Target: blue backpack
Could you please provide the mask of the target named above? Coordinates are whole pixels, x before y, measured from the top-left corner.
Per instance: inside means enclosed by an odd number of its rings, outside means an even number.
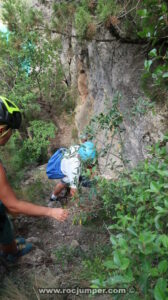
[[[61,160],[66,150],[66,148],[61,148],[55,152],[49,160],[47,165],[46,172],[49,179],[60,179],[66,176],[61,172]]]

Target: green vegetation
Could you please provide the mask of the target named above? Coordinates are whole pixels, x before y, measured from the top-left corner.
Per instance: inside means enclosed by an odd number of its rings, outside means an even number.
[[[55,134],[55,127],[53,123],[47,123],[43,121],[42,121],[35,120],[30,122],[30,127],[28,127],[29,139],[28,139],[23,142],[22,153],[28,164],[29,163],[34,161],[41,162],[39,161],[44,161],[47,157],[47,149],[49,145],[49,141],[48,138],[54,138]]]
[[[145,73],[143,78],[143,82],[144,88],[147,94],[151,97],[156,100],[167,101],[167,94],[168,62],[167,41],[168,25],[167,21],[168,15],[168,7],[166,1],[162,1],[150,0],[145,2],[142,9],[138,10],[138,14],[141,20],[141,24],[142,28],[138,33],[139,36],[148,40],[151,45],[148,54],[148,58],[145,62]]]
[[[91,22],[92,19],[90,13],[82,7],[79,7],[76,12],[75,17],[75,25],[77,29],[77,33],[82,37],[82,36],[86,36],[88,27]]]
[[[73,20],[73,16],[76,6],[75,1],[70,1],[69,3],[59,2],[54,1],[53,4],[52,24],[53,27],[56,31],[61,32],[65,34],[69,32],[71,28],[71,24]]]
[[[168,186],[167,157],[167,149],[168,135],[165,135],[163,139],[149,149],[149,158],[140,164],[134,169],[129,171],[126,169],[121,172],[117,180],[107,180],[98,176],[93,180],[89,195],[86,195],[86,191],[83,191],[80,196],[79,206],[81,209],[80,219],[75,221],[78,223],[87,224],[91,222],[102,222],[107,230],[111,244],[111,248],[102,257],[97,252],[97,256],[84,262],[83,275],[88,271],[90,281],[93,288],[106,288],[122,286],[127,289],[134,287],[136,293],[122,296],[122,299],[153,299],[157,300],[164,299],[168,296],[167,283],[167,270],[168,266],[167,261],[168,234],[167,225],[168,204],[167,191]],[[93,139],[101,129],[104,133],[112,131],[112,138],[120,133],[120,126],[124,118],[119,111],[119,106],[120,94],[116,94],[112,102],[111,108],[105,112],[94,117],[84,133]],[[143,105],[140,100],[140,106],[134,108],[133,115],[145,113],[143,106],[150,107],[150,103],[143,101]],[[104,150],[107,157],[112,148],[112,143],[107,145],[109,148]],[[123,160],[121,147],[118,156]],[[115,299],[120,299],[120,295],[112,297]],[[104,155],[104,153],[99,153],[99,155]]]
[[[3,7],[3,18],[5,22],[7,22],[10,33],[8,39],[3,35],[2,35],[0,40],[1,44],[0,54],[1,58],[0,64],[2,81],[1,82],[1,92],[10,98],[16,99],[17,104],[23,109],[28,111],[37,110],[37,108],[41,102],[45,102],[48,106],[52,104],[57,105],[57,110],[59,106],[59,111],[55,110],[55,114],[60,113],[61,109],[68,100],[69,95],[66,87],[62,82],[64,78],[64,75],[58,54],[61,48],[59,39],[51,39],[50,35],[46,34],[41,13],[37,10],[27,7],[24,2],[5,0]]]
[[[71,263],[76,261],[76,258],[80,256],[81,255],[81,251],[79,247],[75,248],[67,246],[65,246],[65,245],[55,250],[54,253],[56,259],[56,263],[60,264],[64,267],[67,263]]]
[[[7,157],[11,161],[10,170],[11,175],[18,170],[16,181],[22,178],[25,168],[31,163],[35,164],[46,161],[47,157],[47,150],[50,138],[54,138],[56,131],[56,127],[50,120],[46,119],[46,110],[53,115],[59,115],[64,111],[71,113],[75,107],[75,101],[71,92],[63,82],[64,75],[59,56],[61,48],[60,40],[51,38],[50,34],[46,33],[42,14],[37,9],[28,7],[24,1],[12,0],[4,0],[2,14],[4,22],[8,25],[9,31],[7,35],[3,33],[0,34],[0,75],[1,79],[0,84],[1,95],[5,95],[8,98],[14,100],[21,110],[23,120],[20,132],[15,134],[6,149],[7,153],[2,153],[2,158]]]
[[[168,8],[167,1],[161,0],[130,1],[110,0],[86,1],[53,2],[52,29],[44,25],[42,15],[37,10],[28,8],[20,1],[14,0],[4,0],[3,18],[7,22],[10,33],[8,39],[1,33],[0,40],[0,85],[1,93],[10,98],[15,100],[24,113],[23,125],[20,133],[14,134],[8,146],[6,151],[2,151],[1,158],[7,161],[9,169],[9,177],[16,184],[20,181],[26,168],[31,164],[38,164],[46,160],[49,139],[54,137],[56,127],[41,115],[41,103],[47,105],[57,114],[65,110],[71,113],[75,106],[74,97],[64,83],[64,74],[59,57],[61,46],[60,40],[51,38],[50,34],[52,30],[67,36],[71,34],[71,27],[75,26],[78,39],[83,40],[93,39],[101,26],[105,26],[117,39],[128,43],[132,42],[145,45],[147,57],[144,64],[143,87],[147,95],[151,100],[167,102],[168,64],[168,53],[167,49],[168,35]],[[94,221],[106,227],[110,243],[101,252],[95,249],[94,256],[84,258],[82,276],[89,279],[92,287],[108,288],[121,286],[127,288],[134,287],[135,294],[122,295],[122,300],[130,299],[163,300],[168,299],[168,291],[167,287],[168,279],[168,231],[167,226],[168,204],[168,173],[167,168],[168,160],[167,152],[168,134],[149,150],[149,158],[130,171],[124,169],[117,180],[107,180],[96,176],[89,193],[81,191],[79,202],[80,211],[73,224],[90,224]],[[121,126],[124,116],[120,113],[119,102],[121,96],[119,92],[114,98],[111,107],[107,107],[107,111],[94,117],[85,132],[92,139],[100,130],[104,130],[106,138],[111,136],[111,142],[103,148],[99,155],[108,157],[113,145],[113,139],[117,136],[120,142],[117,159],[125,166],[127,162],[123,159],[122,150]],[[149,100],[140,99],[130,112],[130,117],[140,116],[153,105]],[[78,255],[78,249],[74,250],[64,247],[56,250],[55,254],[58,261],[64,259],[69,262],[73,260],[73,256]],[[42,188],[41,183],[37,182],[32,188],[25,191],[31,198],[38,195]],[[105,168],[113,168],[115,161],[110,164],[106,164]],[[113,295],[113,299],[121,299],[120,295]],[[90,178],[92,174],[84,174]],[[74,129],[73,136],[77,134]]]
[[[8,170],[8,179],[12,182],[14,186],[17,186],[19,182],[23,179],[23,176],[27,169],[32,165],[36,165],[47,160],[47,149],[49,145],[49,138],[54,138],[56,129],[53,123],[48,123],[38,120],[34,121],[30,122],[30,127],[27,128],[29,137],[27,138],[22,138],[18,132],[14,133],[5,148],[1,150],[1,157],[2,161],[4,161],[6,166]]]
[[[117,16],[117,15],[121,10],[121,4],[120,6],[119,1],[115,0],[108,1],[106,0],[98,0],[98,2],[96,8],[96,14],[99,20],[103,22],[107,21],[109,17],[113,16]]]
[[[74,1],[70,1],[70,3],[54,3],[53,18],[58,25],[63,27],[58,29],[64,34],[71,34],[69,30],[75,25],[78,39],[93,39],[96,33],[101,26],[104,24],[117,39],[132,42],[148,44],[148,58],[145,62],[145,73],[143,79],[143,87],[147,95],[153,99],[158,101],[160,99],[167,100],[167,82],[168,58],[167,47],[168,21],[168,9],[167,2],[163,0],[130,1],[126,0],[122,1],[118,0],[101,0],[95,1],[81,0],[78,4]]]
[[[167,217],[168,211],[168,199],[167,195],[168,183],[168,176],[167,165],[168,161],[166,144],[167,146],[168,136],[166,135],[163,140],[159,142],[150,149],[150,154],[151,158],[147,159],[134,170],[123,172],[117,180],[108,180],[97,177],[97,183],[94,190],[95,196],[100,205],[96,207],[99,220],[106,220],[106,227],[110,237],[111,247],[100,260],[99,254],[94,258],[87,260],[84,264],[84,273],[88,269],[90,278],[92,283],[91,287],[104,288],[116,287],[121,286],[127,288],[134,287],[135,291],[134,296],[130,294],[121,299],[141,299],[145,297],[145,299],[165,299],[168,295],[167,284],[168,254],[167,256],[168,242]],[[120,299],[118,295],[113,299]],[[88,212],[88,220],[91,216]],[[92,195],[91,199],[94,199]]]

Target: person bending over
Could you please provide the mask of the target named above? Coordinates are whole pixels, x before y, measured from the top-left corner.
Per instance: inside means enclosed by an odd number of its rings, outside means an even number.
[[[55,152],[53,156],[50,159],[48,163],[46,172],[49,179],[61,179],[59,183],[57,183],[51,196],[49,201],[54,201],[58,200],[59,195],[63,189],[69,186],[70,188],[70,195],[73,196],[76,194],[78,185],[80,179],[82,167],[81,169],[82,162],[86,165],[92,165],[96,158],[96,149],[92,141],[87,141],[78,146],[79,145],[71,146],[69,149],[61,148]]]

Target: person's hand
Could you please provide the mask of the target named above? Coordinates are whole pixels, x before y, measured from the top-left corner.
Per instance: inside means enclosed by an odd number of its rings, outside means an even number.
[[[68,210],[60,208],[51,208],[51,212],[50,216],[58,220],[58,221],[62,221],[62,222],[66,220],[68,216]]]

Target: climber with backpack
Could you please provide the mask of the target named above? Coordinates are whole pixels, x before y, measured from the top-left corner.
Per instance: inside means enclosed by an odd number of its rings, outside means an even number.
[[[15,194],[7,180],[6,173],[1,161],[0,164],[0,256],[9,261],[15,261],[19,257],[29,252],[32,248],[32,243],[26,243],[24,238],[20,237],[19,238],[15,238],[13,230],[10,219],[8,217],[7,213],[14,214],[21,214],[29,216],[46,217],[51,217],[59,221],[65,221],[68,216],[68,211],[64,209],[60,208],[51,208],[37,205],[18,199]],[[8,99],[4,97],[0,96],[0,146],[4,146],[8,141],[12,134],[12,129],[19,129],[21,122],[21,113],[19,109],[13,102]]]
[[[70,188],[70,196],[75,196],[79,182],[81,178],[82,165],[84,165],[88,168],[94,165],[96,161],[96,149],[92,141],[86,141],[80,145],[71,146],[69,149],[63,148],[58,149],[53,155],[48,162],[46,172],[49,179],[61,179],[56,185],[50,198],[50,201],[55,201],[59,200],[59,195],[62,191],[64,189],[68,187]]]

